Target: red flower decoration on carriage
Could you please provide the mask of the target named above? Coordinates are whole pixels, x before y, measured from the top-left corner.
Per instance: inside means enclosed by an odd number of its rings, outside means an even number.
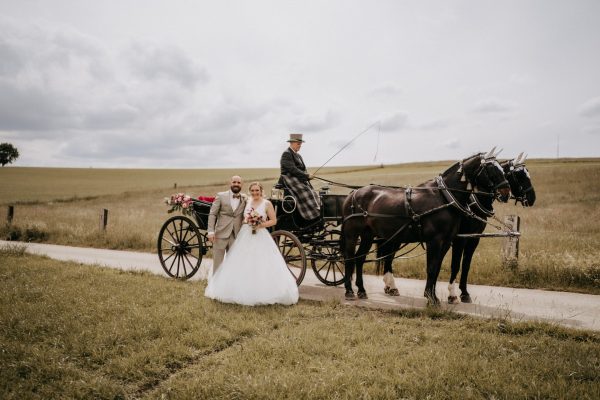
[[[175,211],[180,211],[186,215],[191,215],[193,211],[192,205],[194,201],[191,197],[183,193],[172,194],[170,197],[165,198],[165,203],[172,207],[168,211],[169,214]]]

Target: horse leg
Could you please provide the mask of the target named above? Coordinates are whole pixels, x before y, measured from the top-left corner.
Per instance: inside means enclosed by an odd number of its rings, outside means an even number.
[[[367,299],[368,297],[365,289],[363,283],[363,265],[371,247],[373,242],[373,234],[368,230],[363,232],[361,236],[361,242],[357,253],[356,268],[356,285],[358,288],[358,292],[357,294],[359,299]]]
[[[441,267],[441,263],[451,244],[451,241],[447,240],[438,240],[440,239],[427,242],[427,280],[424,295],[428,300],[428,304],[433,305],[439,305],[440,302],[436,295],[436,283]]]
[[[384,273],[383,277],[384,285],[384,292],[391,296],[399,296],[399,290],[398,290],[394,280],[392,267],[395,254],[391,246],[382,246],[380,254],[378,254],[378,258],[384,256]]]
[[[346,235],[344,232],[343,226],[342,229],[342,247],[344,258],[345,269],[344,284],[346,290],[345,295],[346,300],[355,300],[355,295],[352,289],[352,275],[354,274],[355,264],[355,255],[356,243],[359,236],[352,234],[351,236],[350,234]]]
[[[467,284],[468,276],[470,269],[472,258],[477,247],[479,243],[480,239],[468,240],[465,246],[463,259],[461,276],[459,288],[460,288],[461,292],[460,298],[463,303],[471,303],[472,301],[471,297],[467,290]]]
[[[465,245],[465,240],[461,238],[455,238],[452,243],[452,250],[451,273],[448,289],[449,290],[448,303],[451,304],[455,304],[459,303],[456,289],[456,285],[455,281],[457,276],[460,269],[461,258],[462,258]]]

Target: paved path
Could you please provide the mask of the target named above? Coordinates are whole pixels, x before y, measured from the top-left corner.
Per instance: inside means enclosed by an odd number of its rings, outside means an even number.
[[[475,285],[470,285],[469,290],[474,302],[472,304],[442,305],[442,307],[460,313],[486,317],[505,317],[514,320],[539,320],[571,327],[600,331],[600,296],[574,293]],[[424,281],[412,279],[395,278],[401,296],[391,297],[383,294],[383,283],[380,276],[365,275],[365,287],[369,295],[369,300],[344,301],[344,291],[342,287],[328,287],[318,281],[311,270],[307,270],[306,276],[300,287],[301,298],[317,300],[339,300],[347,304],[381,309],[425,307],[426,301],[423,297]],[[148,271],[159,275],[166,276],[155,254],[125,251],[73,247],[45,244],[21,243],[27,246],[27,252],[48,256],[55,259],[72,261],[128,270]],[[204,258],[200,271],[191,280],[205,279],[212,266],[212,259]],[[436,293],[440,299],[446,299],[448,294],[447,285],[440,282]],[[0,246],[11,242],[0,241]]]

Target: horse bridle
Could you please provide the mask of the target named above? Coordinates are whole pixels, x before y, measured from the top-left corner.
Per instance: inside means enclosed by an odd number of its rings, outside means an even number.
[[[509,171],[505,172],[505,176],[514,183],[514,186],[517,187],[520,193],[516,195],[511,190],[511,198],[515,199],[515,203],[520,202],[524,207],[529,205],[526,194],[534,189],[530,182],[528,187],[524,188],[519,179],[515,175],[516,172],[524,171],[528,175],[529,175],[525,165],[524,164],[514,165],[513,166],[512,161],[509,165]],[[511,184],[511,189],[513,186]]]
[[[465,160],[461,160],[458,172],[463,174],[465,178],[474,189],[479,186],[483,186],[492,190],[492,193],[479,193],[481,194],[494,196],[497,189],[501,187],[509,186],[509,182],[505,179],[495,185],[489,175],[487,169],[491,166],[494,168],[498,168],[500,172],[504,175],[504,171],[500,165],[494,157],[488,158],[484,158],[482,155],[480,164],[474,175],[474,182],[472,182],[465,176],[463,170],[463,164]],[[481,178],[485,179],[485,183],[481,181]]]

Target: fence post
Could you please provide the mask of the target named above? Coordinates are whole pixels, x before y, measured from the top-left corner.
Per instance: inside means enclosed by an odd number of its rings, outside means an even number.
[[[100,230],[106,231],[106,228],[108,220],[108,209],[102,209],[100,213],[100,221],[99,226]]]
[[[7,216],[7,225],[11,225],[12,222],[14,217],[14,207],[13,205],[9,205],[8,207]]]
[[[177,183],[174,183],[174,189],[177,189]]]
[[[519,236],[510,236],[505,238],[503,246],[502,251],[503,266],[515,269],[518,267],[519,243]],[[511,231],[516,232],[520,232],[520,217],[516,215],[508,215],[504,217],[504,223]]]

